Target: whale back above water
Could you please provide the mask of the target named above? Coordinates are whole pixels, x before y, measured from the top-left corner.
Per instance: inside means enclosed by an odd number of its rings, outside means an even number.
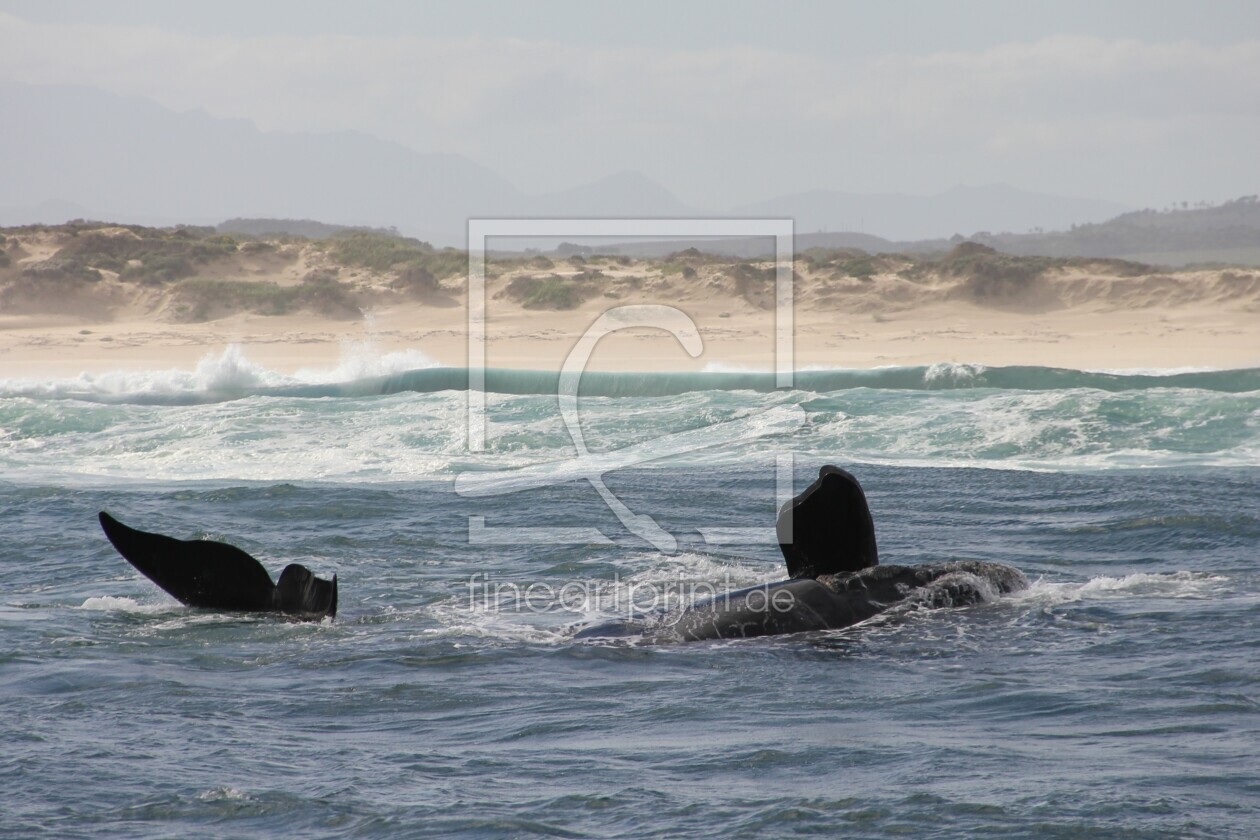
[[[967,560],[912,566],[884,565],[835,576],[793,579],[740,589],[695,603],[682,610],[634,619],[622,619],[583,628],[574,633],[577,640],[635,637],[651,642],[692,641],[765,636],[844,628],[857,624],[895,607],[908,609],[958,607],[981,603],[1028,586],[1026,578],[1015,568],[999,563]]]
[[[335,616],[337,607],[337,579],[322,580],[301,564],[290,564],[282,572],[277,586],[259,561],[241,549],[225,543],[205,540],[181,540],[132,528],[101,511],[99,518],[102,529],[117,551],[138,570],[165,591],[187,606],[228,611],[278,612],[309,619]]]
[[[911,566],[879,565],[873,522],[865,494],[858,480],[845,470],[829,465],[822,467],[817,480],[781,508],[775,527],[791,580],[742,589],[700,601],[678,611],[637,618],[617,620],[578,629],[575,639],[635,637],[654,642],[741,638],[843,628],[865,621],[893,607],[920,608],[956,607],[979,603],[1028,586],[1024,574],[1006,564],[969,560]]]

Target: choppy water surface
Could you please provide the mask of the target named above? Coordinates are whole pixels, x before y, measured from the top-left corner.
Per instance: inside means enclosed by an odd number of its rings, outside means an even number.
[[[1142,375],[960,366],[801,374],[797,390],[777,391],[755,374],[591,378],[580,408],[590,449],[632,451],[606,478],[610,491],[678,538],[679,551],[665,554],[627,531],[570,461],[574,446],[542,375],[492,376],[487,451],[466,451],[464,372],[415,369],[416,358],[398,357],[347,373],[278,377],[231,352],[196,371],[0,384],[0,739],[0,836],[432,836],[747,836],[1254,837],[1260,830],[1260,381],[1255,371]],[[617,615],[656,592],[675,604],[699,586],[736,587],[783,577],[774,544],[709,544],[700,533],[773,523],[776,453],[794,452],[798,490],[825,460],[851,468],[867,487],[884,561],[912,563],[971,557],[1015,564],[1035,582],[1029,591],[967,609],[918,613],[840,631],[757,640],[663,646],[572,643],[572,626]],[[318,625],[185,609],[155,588],[112,551],[94,521],[101,508],[145,529],[233,541],[259,557],[273,573],[295,560],[342,581],[339,619]],[[455,493],[456,476],[511,467],[542,477],[531,490],[480,498]],[[603,543],[513,545],[507,528],[598,528]],[[677,453],[679,432],[721,439],[719,445]],[[539,595],[568,588],[592,597],[563,607]],[[506,543],[469,545],[470,526]]]

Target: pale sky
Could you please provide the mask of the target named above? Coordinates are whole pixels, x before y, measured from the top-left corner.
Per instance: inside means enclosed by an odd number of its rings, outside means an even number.
[[[314,131],[358,130],[426,152],[455,152],[494,169],[530,193],[566,188],[626,169],[642,172],[696,207],[725,207],[804,190],[930,194],[961,184],[1003,183],[1039,192],[1162,207],[1173,201],[1224,200],[1260,190],[1260,2],[847,3],[765,2],[282,2],[0,2],[0,80],[93,86],[116,94],[146,97],[175,110],[203,109],[216,117],[247,118],[265,130]]]

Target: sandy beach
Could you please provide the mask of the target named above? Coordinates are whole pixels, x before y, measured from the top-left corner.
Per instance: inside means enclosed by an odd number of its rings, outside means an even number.
[[[888,258],[851,277],[843,260],[797,260],[793,281],[793,367],[859,368],[948,362],[1100,369],[1240,368],[1260,366],[1260,272],[1245,269],[1134,273],[1134,268],[1107,263],[1051,267],[1014,286],[1000,272],[977,276],[974,265],[944,262],[928,271]],[[128,282],[105,270],[101,279],[70,294],[39,298],[10,294],[0,314],[0,378],[62,378],[111,370],[189,368],[235,344],[255,363],[283,372],[335,366],[347,353],[417,351],[442,366],[465,366],[469,352],[466,282],[460,275],[446,277],[421,294],[399,294],[395,272],[340,268],[316,245],[285,245],[272,252],[221,259],[197,270],[202,278],[239,278],[280,288],[297,286],[313,272],[331,272],[363,301],[358,314],[329,316],[309,308],[277,315],[237,310],[194,321],[179,315],[179,285],[164,290]],[[600,341],[587,368],[609,370],[774,369],[776,364],[772,266],[693,255],[668,261],[614,259],[519,261],[489,272],[485,298],[485,360],[489,366],[557,370],[585,331],[608,309],[635,304],[668,305],[686,312],[699,330],[704,352],[693,358],[664,330],[636,328],[613,332]],[[533,308],[519,298],[520,283],[539,278],[588,290],[571,308]],[[10,247],[14,261],[2,274],[13,283],[29,266],[48,262],[61,244],[51,233]],[[967,258],[995,261],[999,256],[982,253]]]
[[[1206,305],[1165,310],[1122,312],[1085,309],[1035,315],[1015,315],[955,304],[902,312],[883,318],[797,312],[794,366],[852,368],[956,362],[995,365],[1039,365],[1085,369],[1179,368],[1184,367],[1237,368],[1260,366],[1260,316]],[[252,361],[282,372],[335,366],[349,347],[365,345],[377,353],[417,350],[444,366],[464,366],[468,349],[464,309],[437,318],[431,310],[415,305],[389,308],[359,323],[332,321],[308,314],[276,317],[241,315],[205,324],[177,325],[142,320],[103,323],[67,322],[63,319],[10,319],[0,333],[0,378],[61,378],[110,370],[192,368],[204,357],[238,344]],[[699,326],[705,352],[693,360],[670,335],[641,329],[609,336],[601,341],[589,369],[618,370],[696,370],[718,368],[772,369],[773,363],[773,318],[714,319],[689,311]],[[589,323],[571,314],[530,315],[488,321],[486,359],[491,366],[557,369]]]

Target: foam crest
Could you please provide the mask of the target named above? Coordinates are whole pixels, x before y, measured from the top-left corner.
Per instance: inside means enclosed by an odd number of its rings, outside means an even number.
[[[1036,580],[1028,589],[1009,596],[1015,600],[1049,606],[1073,602],[1119,600],[1136,598],[1211,599],[1229,593],[1229,578],[1204,572],[1177,571],[1157,573],[1136,573],[1120,577],[1099,576],[1080,583],[1061,583]]]
[[[221,401],[256,395],[279,394],[309,398],[468,389],[470,377],[466,368],[442,368],[418,349],[380,354],[371,342],[346,344],[339,362],[331,368],[306,368],[291,377],[253,363],[238,344],[206,357],[192,371],[180,370],[86,374],[67,380],[0,379],[0,396],[172,404]],[[810,368],[794,372],[794,387],[802,392],[831,393],[859,389],[944,392],[985,388],[1012,391],[1060,391],[1080,389],[1114,393],[1174,389],[1233,394],[1260,393],[1260,369],[1134,374],[1121,374],[1026,366],[998,367],[951,363],[928,366],[855,369]],[[582,396],[656,397],[705,392],[749,391],[767,393],[780,390],[776,373],[714,362],[703,372],[585,372],[579,389]],[[488,393],[555,395],[560,381],[557,372],[509,369],[486,369],[484,380]]]
[[[302,368],[295,373],[293,379],[300,383],[319,384],[346,383],[366,379],[437,367],[438,363],[420,350],[412,349],[381,353],[375,344],[370,342],[343,342],[338,363],[330,368]]]
[[[84,373],[72,378],[48,380],[10,379],[0,381],[0,397],[19,397],[117,402],[138,396],[160,396],[170,397],[200,393],[225,395],[237,395],[262,387],[285,384],[286,378],[249,360],[241,346],[233,344],[218,353],[206,354],[192,370],[175,368],[149,371],[119,370],[96,374]]]
[[[986,369],[984,365],[955,363],[938,363],[929,366],[924,372],[923,377],[925,384],[929,387],[971,387],[984,385],[983,375]]]
[[[193,369],[125,370],[81,374],[74,378],[49,380],[11,379],[0,380],[0,397],[20,397],[54,399],[75,399],[115,403],[132,401],[161,403],[212,402],[239,398],[277,390],[298,388],[304,385],[343,384],[436,367],[438,363],[419,350],[411,349],[382,353],[373,342],[343,342],[337,363],[328,368],[310,367],[301,369],[291,375],[272,370],[250,359],[245,347],[235,343],[203,356]]]
[[[555,374],[499,369],[487,370],[487,437],[484,452],[467,451],[467,370],[440,367],[418,350],[379,354],[371,344],[351,344],[334,366],[283,374],[254,363],[239,345],[206,357],[192,370],[112,374],[30,385],[18,399],[0,382],[0,467],[9,478],[67,476],[171,480],[204,479],[402,481],[463,475],[456,489],[474,496],[553,484],[630,467],[770,464],[778,453],[791,451],[801,459],[927,467],[963,467],[1046,471],[1253,466],[1260,457],[1260,392],[1167,386],[1126,389],[999,387],[997,378],[1076,382],[1063,371],[955,366],[798,374],[796,390],[774,390],[772,373],[586,374],[578,417],[588,453],[576,459],[575,438],[557,410]],[[984,379],[986,387],[925,387],[925,380],[959,384],[969,377]]]
[[[764,374],[770,371],[770,367],[763,365],[759,366],[755,365],[716,361],[711,361],[706,363],[702,370],[705,373],[751,373]]]

